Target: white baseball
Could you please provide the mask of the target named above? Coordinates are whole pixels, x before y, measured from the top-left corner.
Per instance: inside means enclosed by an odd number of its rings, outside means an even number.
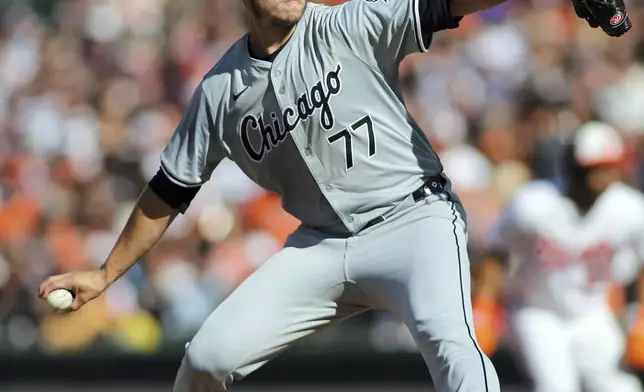
[[[65,289],[56,289],[47,296],[47,300],[50,305],[54,308],[60,310],[64,310],[68,308],[72,303],[74,298],[71,292]]]

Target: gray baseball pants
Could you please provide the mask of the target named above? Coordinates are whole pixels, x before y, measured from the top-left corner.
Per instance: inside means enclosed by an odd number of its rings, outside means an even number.
[[[188,346],[174,385],[174,392],[225,392],[232,381],[242,379],[297,342],[326,327],[330,326],[368,309],[386,309],[405,323],[409,329],[425,361],[438,392],[500,392],[499,381],[494,367],[479,347],[474,334],[470,294],[470,270],[466,246],[467,239],[464,222],[446,194],[433,194],[425,199],[401,209],[383,222],[369,228],[352,237],[333,237],[302,226],[290,236],[284,248],[266,262],[235,290],[208,318]]]

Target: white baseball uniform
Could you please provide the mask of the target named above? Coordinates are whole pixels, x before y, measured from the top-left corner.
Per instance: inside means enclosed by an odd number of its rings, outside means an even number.
[[[535,181],[520,189],[498,223],[492,237],[495,246],[504,246],[510,255],[510,276],[507,293],[511,311],[511,327],[522,353],[525,364],[538,392],[580,392],[582,383],[591,392],[625,392],[642,390],[636,378],[620,370],[620,363],[624,348],[624,337],[607,301],[607,290],[613,277],[611,264],[617,254],[624,251],[635,251],[644,256],[644,194],[622,183],[615,183],[608,187],[586,214],[582,214],[571,200],[563,195],[557,183],[544,181]]]

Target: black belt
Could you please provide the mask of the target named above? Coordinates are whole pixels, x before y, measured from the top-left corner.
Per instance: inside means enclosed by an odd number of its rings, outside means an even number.
[[[439,193],[444,191],[444,187],[446,183],[445,177],[440,176],[436,176],[434,177],[430,177],[423,185],[413,192],[411,194],[415,203],[419,201],[424,199],[431,194]],[[380,223],[385,221],[385,215],[381,215],[368,222],[365,226],[361,228],[361,231]]]

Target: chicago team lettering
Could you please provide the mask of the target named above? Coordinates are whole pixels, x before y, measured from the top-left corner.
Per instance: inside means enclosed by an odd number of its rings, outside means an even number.
[[[335,122],[333,112],[329,103],[331,97],[338,94],[341,89],[340,73],[343,67],[338,63],[336,69],[327,73],[324,78],[311,87],[310,91],[304,93],[298,97],[295,107],[288,107],[280,114],[270,112],[270,123],[265,122],[263,115],[256,116],[251,114],[247,115],[242,119],[240,132],[241,142],[249,157],[255,161],[261,161],[272,148],[277,147],[300,122],[306,120],[318,110],[320,111],[320,124],[326,130],[332,129]],[[259,132],[262,142],[256,148],[251,142],[251,136],[252,132]]]

